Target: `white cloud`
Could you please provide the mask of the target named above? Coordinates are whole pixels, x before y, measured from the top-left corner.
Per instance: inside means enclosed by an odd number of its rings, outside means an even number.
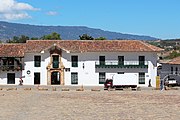
[[[8,14],[4,14],[3,16],[0,16],[0,18],[8,20],[15,20],[27,18],[31,18],[31,16],[30,16],[26,13],[22,13],[10,14],[6,13]]]
[[[47,15],[54,16],[58,14],[58,13],[54,11],[50,11],[46,13]]]
[[[25,11],[35,11],[40,9],[35,8],[32,6],[26,3],[22,3],[18,2],[15,0],[0,0],[0,18],[4,20],[15,20],[22,19],[31,18],[30,14],[29,16],[28,13]]]

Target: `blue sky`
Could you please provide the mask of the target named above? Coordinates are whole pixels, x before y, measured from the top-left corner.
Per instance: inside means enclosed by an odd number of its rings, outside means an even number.
[[[110,31],[117,32],[151,36],[163,39],[180,38],[180,0],[0,0],[0,21],[7,21],[11,22],[38,25],[50,25],[59,26],[57,25],[66,26],[85,26],[93,28],[97,28]]]

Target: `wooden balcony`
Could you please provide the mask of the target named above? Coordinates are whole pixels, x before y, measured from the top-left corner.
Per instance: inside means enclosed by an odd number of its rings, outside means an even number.
[[[95,67],[98,68],[148,68],[148,61],[126,61],[122,62],[114,61],[104,61],[106,62],[102,61],[99,61],[95,62]]]
[[[23,66],[21,65],[0,65],[0,70],[5,71],[13,70],[12,71],[18,70],[17,71],[23,70]]]

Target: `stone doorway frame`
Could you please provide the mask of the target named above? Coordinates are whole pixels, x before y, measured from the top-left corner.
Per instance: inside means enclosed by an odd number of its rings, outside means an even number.
[[[59,72],[60,74],[60,85],[64,85],[64,70],[65,68],[62,62],[62,50],[57,48],[57,46],[53,46],[55,47],[51,48],[49,52],[50,52],[50,62],[47,67],[47,85],[51,85],[51,76],[52,72]],[[59,68],[53,68],[53,56],[55,55],[59,56]]]

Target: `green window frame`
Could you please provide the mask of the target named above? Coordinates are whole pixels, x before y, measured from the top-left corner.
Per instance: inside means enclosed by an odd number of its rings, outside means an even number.
[[[59,68],[59,55],[54,55],[52,56],[53,58],[53,68]]]
[[[78,73],[76,72],[72,72],[71,75],[71,84],[78,84]]]
[[[78,56],[71,56],[72,67],[78,67]]]
[[[41,56],[34,56],[34,67],[41,67]]]
[[[99,84],[104,84],[106,79],[106,73],[104,72],[100,72],[99,75]]]
[[[99,56],[99,61],[100,65],[105,65],[105,56]]]
[[[139,75],[139,84],[145,84],[145,73],[144,72],[140,72]]]
[[[139,65],[145,65],[145,56],[139,56]]]
[[[118,56],[118,65],[124,65],[124,56]]]

